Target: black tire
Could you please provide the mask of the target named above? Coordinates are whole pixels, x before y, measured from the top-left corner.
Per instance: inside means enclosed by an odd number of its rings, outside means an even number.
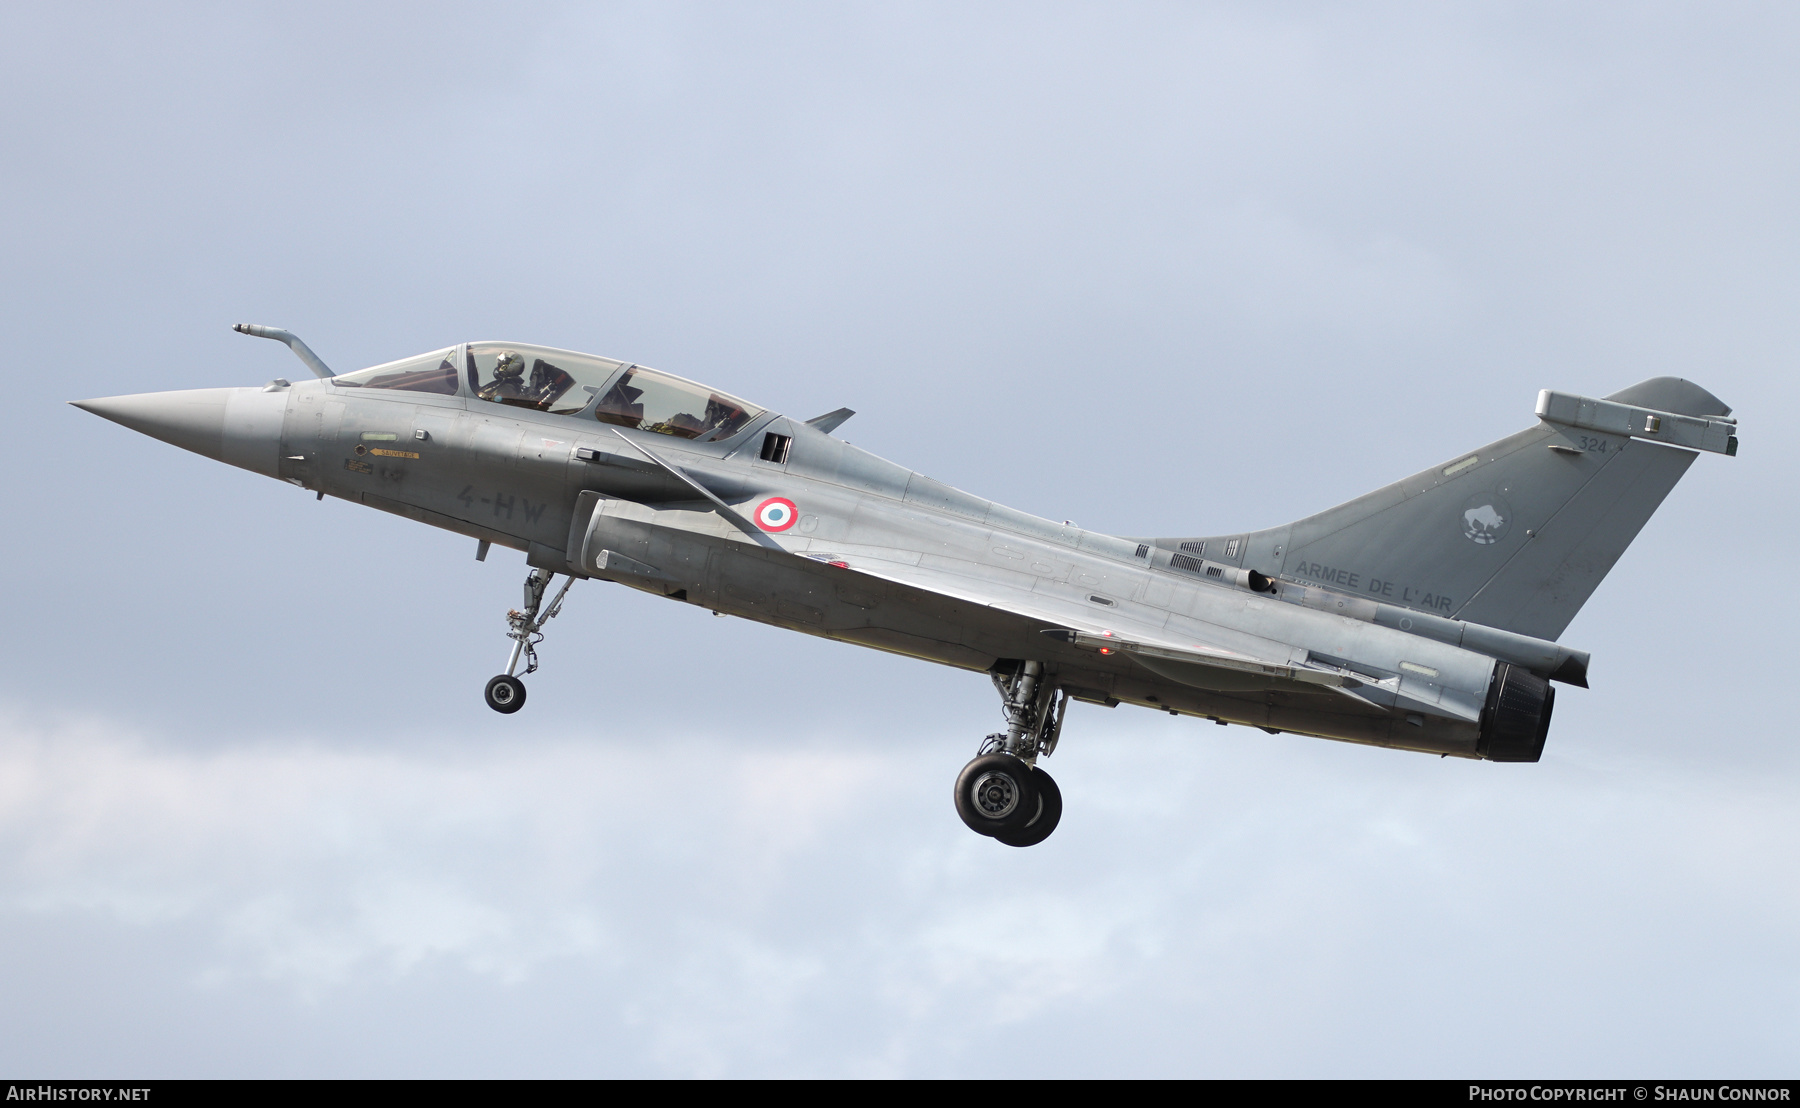
[[[488,706],[497,712],[504,714],[511,714],[520,710],[526,701],[526,688],[518,678],[507,675],[493,677],[487,684],[484,695]]]
[[[1038,815],[1037,793],[1033,784],[1031,768],[1012,754],[994,753],[978,757],[967,764],[959,774],[956,782],[954,800],[957,812],[968,827],[980,834],[991,836],[1015,832]]]
[[[1059,788],[1049,774],[1040,768],[1034,768],[1031,777],[1032,784],[1038,794],[1039,802],[1037,814],[1021,828],[1014,832],[997,834],[992,836],[1005,845],[1016,847],[1032,846],[1042,842],[1052,834],[1060,822],[1063,806]]]

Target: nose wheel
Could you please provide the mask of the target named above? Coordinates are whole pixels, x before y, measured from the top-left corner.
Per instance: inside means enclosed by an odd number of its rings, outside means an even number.
[[[511,609],[507,614],[509,628],[507,635],[514,642],[505,673],[492,678],[487,684],[484,695],[487,705],[496,712],[511,714],[522,709],[526,698],[525,684],[515,675],[522,660],[526,663],[525,674],[534,673],[539,665],[535,648],[544,638],[541,627],[559,613],[565,597],[575,578],[571,575],[547,606],[542,602],[555,574],[535,567],[528,576],[524,585],[524,609]]]
[[[526,697],[526,690],[523,682],[516,677],[508,675],[499,675],[489,681],[485,690],[485,698],[489,707],[498,712],[508,714],[516,712],[523,707]]]

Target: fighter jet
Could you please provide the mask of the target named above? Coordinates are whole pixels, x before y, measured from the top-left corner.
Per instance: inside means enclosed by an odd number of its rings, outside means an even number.
[[[518,343],[470,342],[339,376],[286,330],[239,324],[236,331],[286,342],[317,379],[249,387],[157,392],[74,402],[84,410],[211,459],[471,537],[479,560],[496,544],[525,554],[523,606],[507,613],[510,658],[484,690],[488,707],[504,714],[520,711],[545,628],[576,579],[606,580],[719,613],[986,674],[1000,697],[1007,729],[985,737],[954,783],[955,809],[970,829],[1013,847],[1044,842],[1061,820],[1062,794],[1040,762],[1056,751],[1069,703],[1129,704],[1210,721],[1460,758],[1535,763],[1544,749],[1558,682],[1586,688],[1589,654],[1555,641],[1700,452],[1736,455],[1737,424],[1721,401],[1689,381],[1660,376],[1599,399],[1546,390],[1538,395],[1533,426],[1312,517],[1262,530],[1202,536],[1118,537],[1036,517],[943,484],[835,438],[847,407],[802,422],[688,380],[632,362]]]

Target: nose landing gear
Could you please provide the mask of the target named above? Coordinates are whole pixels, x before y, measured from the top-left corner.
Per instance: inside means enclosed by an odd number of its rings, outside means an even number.
[[[525,684],[515,675],[522,657],[526,662],[525,674],[533,673],[539,667],[535,647],[545,638],[540,628],[559,613],[565,597],[575,578],[571,575],[546,608],[543,604],[544,596],[555,575],[541,568],[533,568],[524,584],[524,610],[512,609],[506,614],[510,628],[506,635],[515,641],[505,673],[490,679],[485,690],[485,700],[490,708],[505,715],[517,712],[526,702]]]
[[[971,829],[1010,846],[1023,847],[1043,842],[1056,828],[1063,810],[1060,790],[1048,773],[1036,766],[1037,758],[1051,754],[1057,743],[1068,701],[1067,694],[1042,678],[1041,662],[1024,662],[1016,673],[991,675],[1002,697],[1009,730],[986,737],[977,755],[958,775],[953,798],[958,814]]]
[[[526,696],[525,685],[517,678],[506,673],[492,678],[485,688],[484,695],[488,706],[498,712],[509,715],[523,708]]]

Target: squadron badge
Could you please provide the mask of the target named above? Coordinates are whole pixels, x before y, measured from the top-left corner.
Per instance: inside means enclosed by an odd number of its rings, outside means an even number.
[[[1509,503],[1496,493],[1487,492],[1474,495],[1465,502],[1460,521],[1464,537],[1479,545],[1489,545],[1499,542],[1506,534],[1510,528],[1513,513]]]

